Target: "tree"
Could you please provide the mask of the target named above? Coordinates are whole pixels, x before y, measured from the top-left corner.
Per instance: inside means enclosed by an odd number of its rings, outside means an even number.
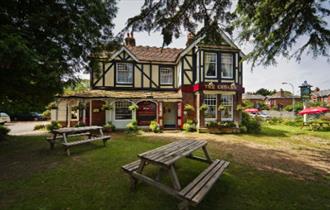
[[[254,93],[256,94],[266,96],[274,94],[273,93],[273,91],[267,90],[269,89],[261,88]]]
[[[207,0],[185,0],[181,1],[175,0],[162,1],[158,0],[145,0],[140,14],[129,19],[126,30],[131,29],[134,31],[147,31],[160,30],[163,36],[163,45],[169,45],[172,41],[173,37],[177,37],[181,34],[183,28],[194,33],[203,24],[203,28],[198,31],[197,34],[203,31],[214,31],[214,28],[220,28],[231,33],[234,27],[240,29],[238,38],[242,42],[248,41],[254,43],[254,47],[252,51],[248,53],[246,58],[251,60],[253,64],[262,64],[267,65],[276,63],[275,58],[280,55],[287,57],[294,57],[299,60],[303,52],[312,53],[314,57],[319,56],[324,56],[329,57],[330,39],[330,33],[329,26],[326,19],[330,16],[329,1],[325,0],[308,0],[300,1],[284,0],[280,1],[276,0],[272,1],[256,0],[238,0],[234,12],[231,12],[231,1],[227,0],[219,0],[215,1]],[[291,52],[291,50],[297,48],[296,52]]]
[[[66,84],[76,82],[77,78],[76,73],[88,69],[88,57],[93,51],[100,50],[102,45],[113,38],[112,30],[114,26],[112,20],[115,16],[117,9],[115,0],[75,1],[68,0],[54,1],[41,1],[43,0],[29,1],[25,0],[17,1],[4,0],[0,2],[0,79],[0,109],[5,110],[10,109],[14,112],[17,110],[40,109],[50,102],[56,93],[62,93],[63,88]]]

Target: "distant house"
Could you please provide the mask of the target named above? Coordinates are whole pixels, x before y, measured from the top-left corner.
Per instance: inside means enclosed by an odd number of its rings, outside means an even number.
[[[330,105],[330,89],[326,90],[317,90],[312,93],[311,99],[315,102],[323,102],[329,105]]]
[[[247,93],[246,93],[242,95],[242,99],[244,103],[245,102],[249,101],[253,103],[255,108],[258,108],[260,105],[265,103],[265,101],[266,97],[262,95]]]
[[[282,110],[285,107],[289,105],[292,105],[292,101],[294,97],[295,102],[299,102],[301,101],[301,97],[299,96],[292,96],[292,93],[285,91],[281,89],[281,90],[272,95],[267,97],[266,102],[266,104],[269,108],[274,109]]]

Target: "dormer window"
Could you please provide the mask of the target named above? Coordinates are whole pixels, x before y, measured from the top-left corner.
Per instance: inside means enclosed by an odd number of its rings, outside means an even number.
[[[205,69],[205,77],[208,78],[217,78],[217,53],[205,52],[205,65],[204,63]]]
[[[233,70],[234,72],[233,65],[233,54],[227,53],[222,53],[221,56],[221,77],[225,79],[233,79]]]
[[[116,75],[117,75],[116,79],[117,83],[122,84],[132,84],[133,80],[133,64],[131,63],[117,63]]]

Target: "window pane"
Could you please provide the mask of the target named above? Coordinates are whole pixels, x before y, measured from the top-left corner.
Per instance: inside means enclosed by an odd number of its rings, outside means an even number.
[[[161,67],[160,70],[160,84],[173,84],[173,68],[169,67]]]
[[[215,119],[216,117],[216,112],[217,108],[216,106],[217,104],[216,99],[217,101],[217,96],[215,95],[204,95],[204,105],[205,103],[208,107],[208,108],[204,113],[204,117],[207,118],[211,118]]]
[[[133,65],[130,63],[118,63],[117,66],[117,82],[120,83],[132,83],[133,79]]]
[[[215,53],[205,53],[205,73],[207,77],[216,77],[217,75],[216,71],[217,67],[217,63],[216,65],[217,59],[217,54]]]
[[[129,105],[130,107],[131,103],[127,101],[119,101],[115,102],[115,118],[116,120],[125,119],[131,119],[132,117],[132,112],[133,111],[129,110]]]
[[[231,54],[222,53],[221,56],[221,67],[222,77],[225,78],[232,78],[233,76],[233,55]]]
[[[233,96],[231,95],[222,95],[221,98],[221,103],[224,108],[221,112],[221,120],[224,121],[232,121],[233,119]]]

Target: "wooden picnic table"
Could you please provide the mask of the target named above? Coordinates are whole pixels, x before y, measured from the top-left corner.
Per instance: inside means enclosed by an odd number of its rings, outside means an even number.
[[[130,175],[132,189],[135,189],[138,181],[141,181],[151,185],[173,196],[183,201],[179,204],[179,209],[188,209],[189,205],[195,206],[200,202],[229,164],[227,161],[219,160],[212,161],[207,150],[207,141],[184,140],[180,140],[146,152],[138,155],[139,160],[123,166],[122,169]],[[210,164],[198,177],[185,187],[183,189],[177,175],[175,163],[184,156],[191,159],[205,162]],[[152,178],[144,174],[143,174],[145,167],[149,164],[160,167],[156,178]],[[160,176],[163,171],[167,171],[171,179],[172,185],[171,187],[160,182]],[[202,149],[204,157],[194,156],[193,152],[200,149]]]
[[[70,147],[77,145],[88,143],[96,141],[102,140],[105,146],[106,141],[111,139],[111,136],[107,136],[103,134],[102,127],[100,126],[86,126],[82,127],[71,127],[56,129],[52,131],[51,130],[52,136],[47,138],[47,139],[50,144],[50,148],[53,149],[57,140],[63,140],[63,144],[65,148],[65,150],[68,156],[70,156]],[[69,142],[67,137],[72,137],[75,136],[88,136],[88,138],[83,140]],[[96,131],[100,132],[99,133],[99,135],[95,136],[91,135],[93,134],[91,133]]]

